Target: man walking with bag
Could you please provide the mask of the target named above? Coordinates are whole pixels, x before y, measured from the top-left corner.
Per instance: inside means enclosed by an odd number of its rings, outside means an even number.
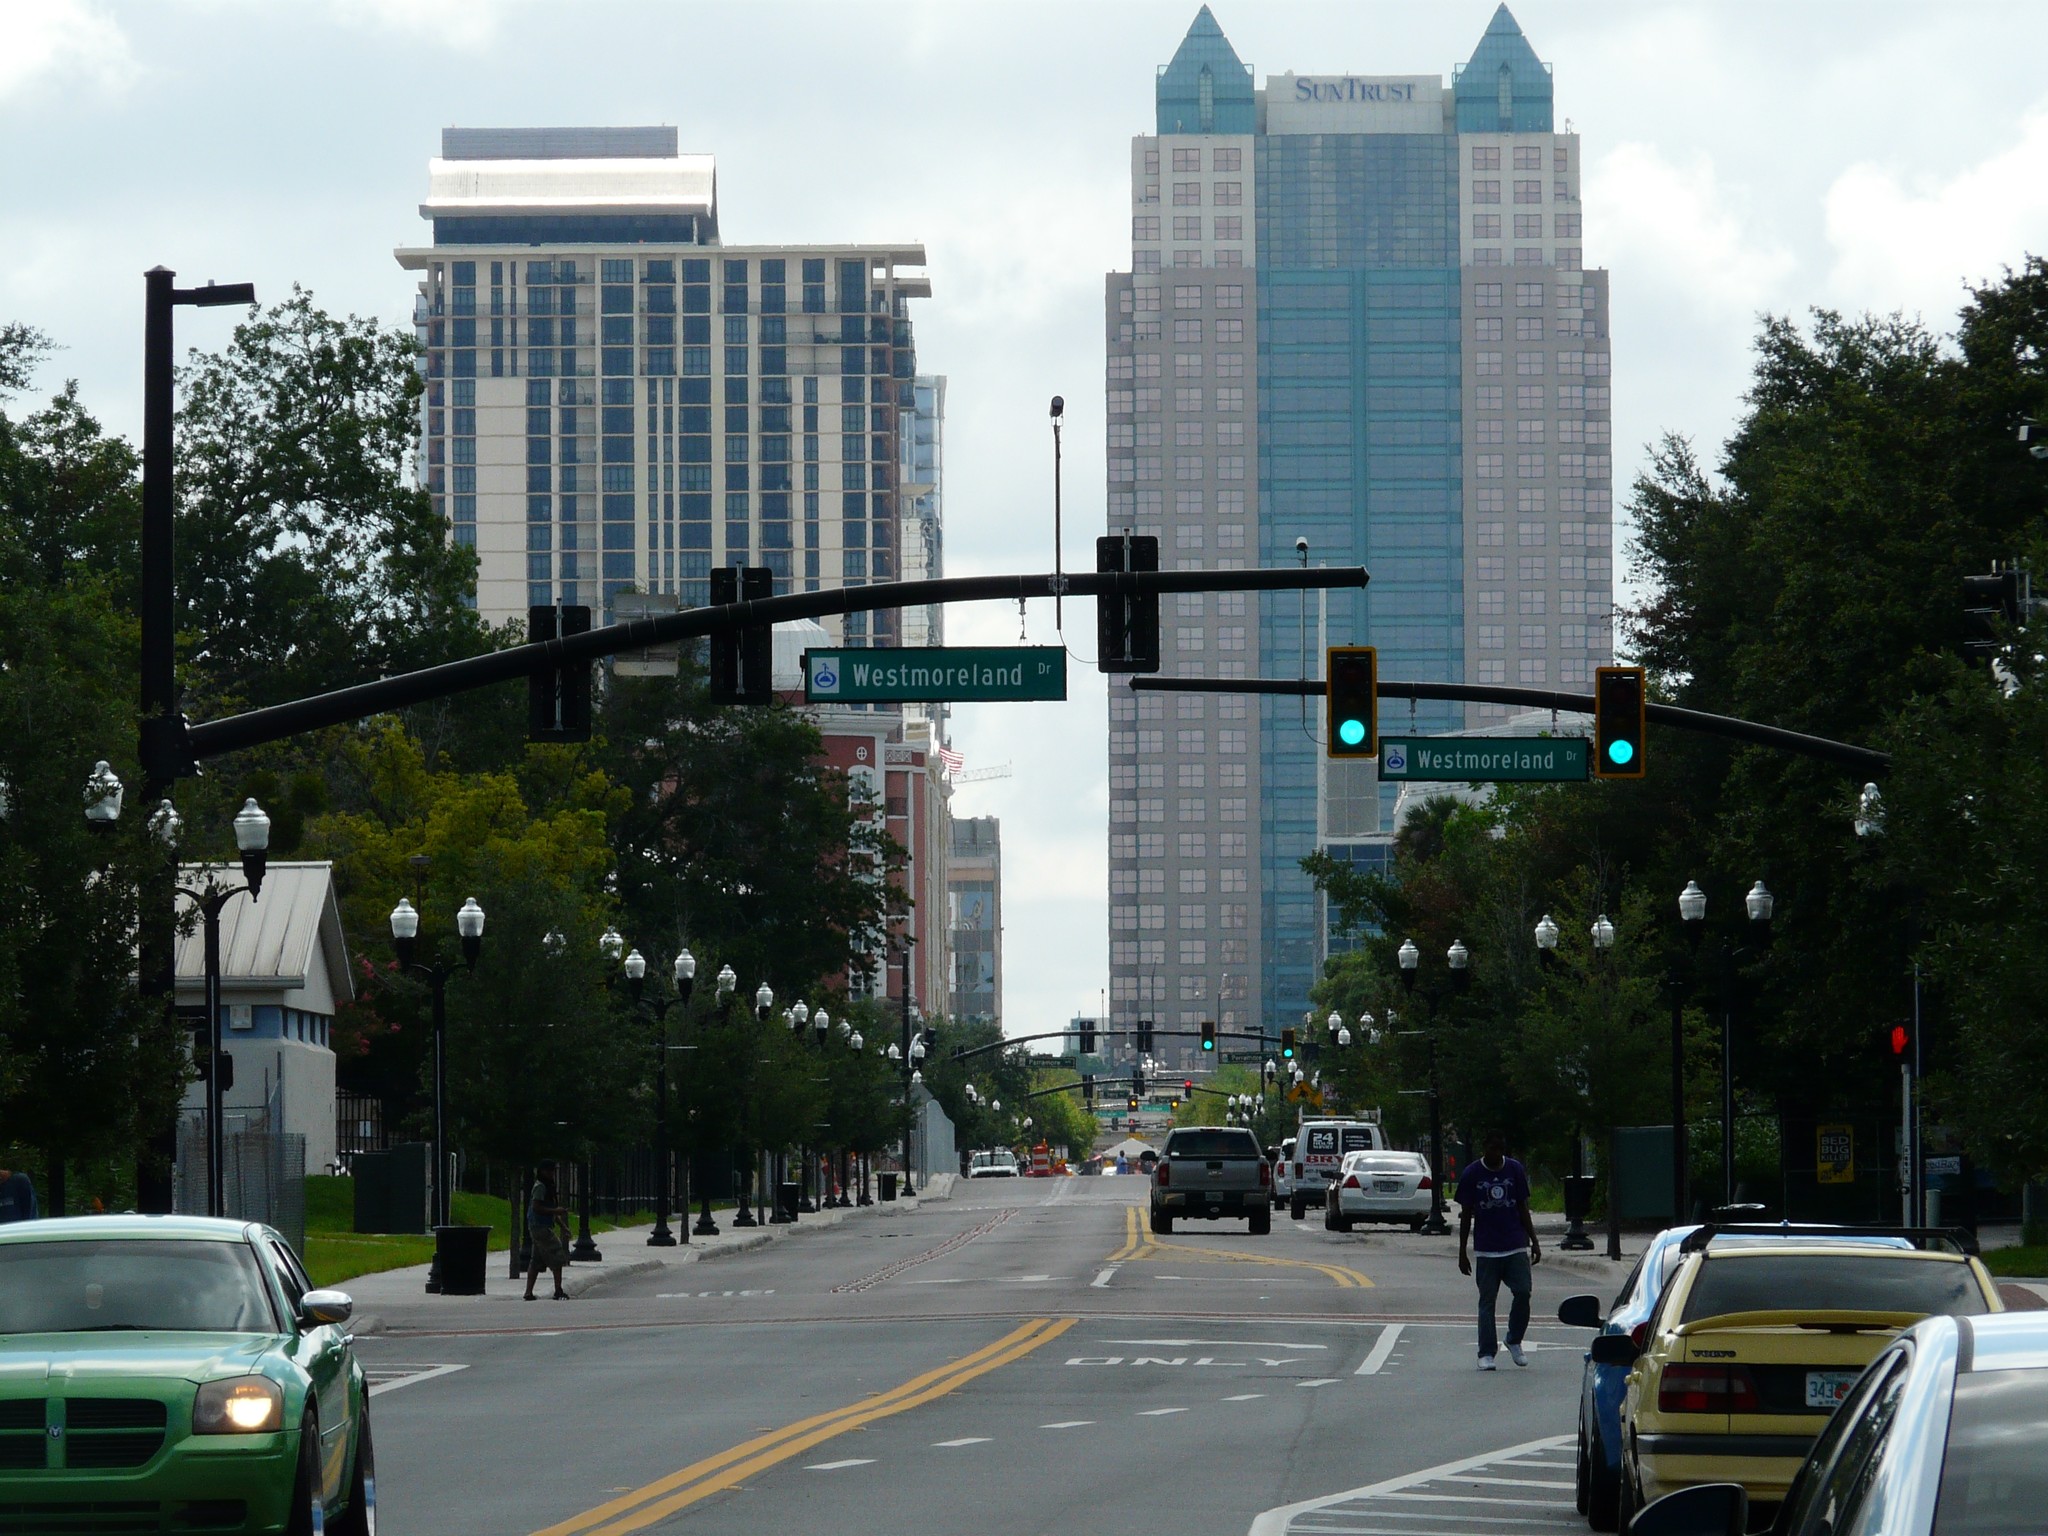
[[[1460,1209],[1458,1266],[1461,1274],[1473,1275],[1476,1256],[1478,1297],[1478,1371],[1494,1371],[1496,1347],[1496,1304],[1499,1287],[1505,1282],[1512,1295],[1505,1348],[1518,1368],[1528,1365],[1522,1344],[1529,1322],[1533,1264],[1540,1262],[1540,1250],[1529,1209],[1529,1183],[1522,1163],[1505,1155],[1505,1137],[1498,1131],[1486,1135],[1483,1158],[1463,1168],[1454,1194]]]

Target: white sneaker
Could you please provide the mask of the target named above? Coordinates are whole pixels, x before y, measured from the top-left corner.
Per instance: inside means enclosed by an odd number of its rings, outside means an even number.
[[[1510,1344],[1506,1346],[1509,1355],[1517,1367],[1526,1367],[1528,1363],[1527,1358],[1520,1344]]]
[[[1483,1372],[1490,1372],[1496,1370],[1495,1357],[1490,1355],[1482,1355],[1477,1358],[1477,1370]]]

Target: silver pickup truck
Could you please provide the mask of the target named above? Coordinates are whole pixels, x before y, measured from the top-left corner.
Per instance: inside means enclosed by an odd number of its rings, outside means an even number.
[[[1254,1135],[1247,1128],[1185,1127],[1171,1130],[1150,1184],[1150,1227],[1154,1233],[1172,1233],[1175,1217],[1248,1219],[1251,1235],[1270,1232],[1272,1171]]]

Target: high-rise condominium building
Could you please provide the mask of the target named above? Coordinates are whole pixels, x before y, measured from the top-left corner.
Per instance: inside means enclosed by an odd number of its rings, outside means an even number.
[[[1303,538],[1312,562],[1369,566],[1368,589],[1308,595],[1181,595],[1162,605],[1165,672],[1219,678],[1314,675],[1324,644],[1376,644],[1383,678],[1583,687],[1611,651],[1611,471],[1607,275],[1583,263],[1579,138],[1554,123],[1552,77],[1503,5],[1452,80],[1413,74],[1278,74],[1259,87],[1205,6],[1156,82],[1156,131],[1131,142],[1132,267],[1106,281],[1109,527],[1157,535],[1169,569],[1291,564]],[[1356,863],[1385,861],[1395,785],[1379,786],[1371,764],[1327,764],[1319,711],[1292,698],[1112,691],[1109,724],[1111,1021],[1274,1029],[1299,1021],[1329,943],[1326,915],[1298,860],[1319,846]],[[1383,710],[1382,729],[1442,733],[1467,723],[1461,705]],[[1189,1042],[1162,1037],[1158,1054],[1172,1060]]]
[[[432,244],[398,249],[399,265],[419,274],[418,320],[428,368],[422,456],[435,506],[479,557],[478,606],[487,620],[523,619],[530,604],[606,605],[622,589],[674,594],[685,607],[705,603],[713,564],[769,566],[779,593],[897,579],[906,531],[921,515],[900,499],[906,417],[937,408],[941,390],[920,407],[908,301],[930,295],[919,245],[728,246],[721,243],[712,157],[681,154],[673,127],[445,129],[420,213],[432,223]],[[835,641],[900,644],[898,616],[880,613],[827,621]]]

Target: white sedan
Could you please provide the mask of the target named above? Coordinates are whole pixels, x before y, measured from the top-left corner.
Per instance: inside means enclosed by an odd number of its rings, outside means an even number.
[[[1426,1159],[1421,1153],[1371,1150],[1347,1153],[1328,1189],[1325,1218],[1325,1229],[1346,1233],[1356,1221],[1403,1224],[1419,1232],[1432,1208],[1433,1184]]]

